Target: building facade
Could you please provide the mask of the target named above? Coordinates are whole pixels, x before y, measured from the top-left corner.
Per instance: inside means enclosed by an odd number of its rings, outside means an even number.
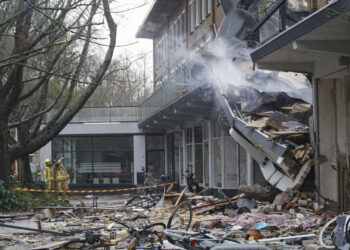
[[[165,160],[165,152],[164,137],[162,133],[149,132],[145,133],[138,128],[138,111],[139,107],[111,107],[107,108],[83,108],[66,127],[62,130],[58,136],[40,150],[40,159],[42,168],[46,158],[58,159],[64,156],[64,163],[70,175],[71,180],[70,185],[73,188],[83,188],[117,186],[134,186],[137,182],[137,173],[142,172],[146,165],[147,160],[151,162],[159,168],[164,168]]]
[[[276,33],[270,34],[270,38],[263,42],[251,55],[253,61],[259,68],[277,71],[285,71],[302,72],[312,76],[313,100],[313,141],[315,153],[315,182],[317,193],[321,199],[326,199],[342,212],[349,209],[349,160],[350,121],[349,116],[349,95],[350,73],[349,69],[350,61],[350,23],[348,18],[350,7],[349,1],[312,1],[318,3],[316,11],[282,32],[275,26]],[[266,22],[270,22],[272,18],[268,18]],[[275,11],[278,15],[279,9]]]
[[[254,184],[254,169],[260,171],[250,156],[229,134],[228,128],[223,128],[218,121],[221,111],[211,88],[196,84],[192,78],[193,68],[188,59],[188,54],[194,52],[205,55],[215,39],[225,16],[221,3],[217,0],[180,0],[178,1],[156,1],[138,32],[136,37],[152,39],[154,51],[154,94],[140,106],[140,119],[139,128],[143,131],[162,131],[165,137],[166,159],[166,166],[164,170],[174,180],[179,181],[181,186],[186,185],[186,177],[188,173],[194,173],[196,180],[204,187],[211,189],[228,189],[235,190],[240,184]],[[258,172],[255,179],[265,183]]]

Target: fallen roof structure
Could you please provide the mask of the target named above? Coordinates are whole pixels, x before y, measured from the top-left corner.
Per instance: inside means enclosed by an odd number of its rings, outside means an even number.
[[[273,186],[283,191],[289,188],[299,188],[307,174],[311,170],[312,148],[309,142],[309,129],[307,123],[309,117],[311,105],[299,99],[289,97],[286,93],[280,92],[269,93],[261,92],[252,88],[243,88],[238,90],[238,95],[231,93],[223,96],[224,102],[223,108],[230,125],[230,135],[257,161],[266,180]]]

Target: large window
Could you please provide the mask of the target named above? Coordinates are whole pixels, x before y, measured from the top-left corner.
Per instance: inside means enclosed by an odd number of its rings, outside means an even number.
[[[152,177],[157,178],[158,178],[165,173],[165,143],[164,136],[146,136],[146,157],[147,171]]]
[[[203,128],[203,156],[204,180],[204,184],[205,186],[209,186],[209,173],[210,159],[210,154],[211,152],[209,146],[209,140],[210,130],[209,132],[210,127],[209,122],[205,122]]]
[[[204,175],[203,168],[203,140],[202,127],[195,127],[193,128],[187,128],[186,131],[185,141],[186,153],[186,165],[187,169],[190,173],[194,173],[196,179],[199,183],[203,183],[203,173]]]
[[[214,122],[213,131],[213,137],[212,141],[213,145],[213,161],[214,167],[213,165],[214,186],[217,187],[221,187],[223,186],[222,175],[222,149],[221,144],[222,146],[221,137],[221,131],[217,123],[218,122]]]
[[[196,179],[199,183],[203,183],[203,144],[202,127],[195,127],[194,129],[195,157],[195,173]]]
[[[187,128],[186,131],[186,161],[187,165],[186,167],[189,172],[193,173],[194,169],[193,168],[194,163],[193,162],[193,135],[192,131],[193,132],[192,128]]]
[[[190,21],[189,19],[190,23],[190,32],[193,32],[195,28],[195,3],[192,1],[190,1],[189,5],[190,13],[189,17]]]
[[[76,184],[108,184],[129,183],[133,183],[133,136],[115,136],[113,137],[71,137],[57,138],[53,140],[53,158],[57,159],[64,156],[64,163],[71,178],[71,183]]]
[[[182,148],[182,136],[181,134],[177,132],[177,133],[168,134],[167,137],[167,149],[168,173],[170,176],[172,181],[179,181],[180,171],[182,167],[183,164],[182,159]]]

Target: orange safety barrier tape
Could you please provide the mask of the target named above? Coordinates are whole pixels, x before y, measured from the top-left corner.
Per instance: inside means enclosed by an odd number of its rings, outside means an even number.
[[[45,189],[34,189],[28,188],[14,187],[13,189],[18,191],[35,192],[42,192],[57,193],[55,192],[62,193],[105,193],[114,192],[129,191],[133,190],[146,189],[160,187],[178,183],[179,182],[170,182],[172,183],[167,183],[150,186],[142,187],[128,188],[118,189],[98,190],[57,190],[49,189],[51,190]]]

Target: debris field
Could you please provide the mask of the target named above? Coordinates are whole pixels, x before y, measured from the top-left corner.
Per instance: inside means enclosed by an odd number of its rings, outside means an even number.
[[[202,195],[186,192],[187,187],[180,193],[176,192],[160,193],[123,195],[104,196],[75,197],[71,202],[72,206],[39,207],[27,212],[0,215],[0,249],[6,249],[156,249],[211,249],[229,244],[238,246],[251,244],[252,249],[323,249],[320,245],[318,238],[319,233],[323,225],[336,215],[325,210],[325,204],[315,201],[312,193],[294,191],[289,189],[275,196],[276,192],[272,187],[246,186],[238,187],[242,193],[234,197],[229,197],[221,191],[218,198],[210,195]],[[332,245],[330,233],[333,228],[329,227],[322,238],[325,245]],[[239,248],[224,248],[228,249],[241,249]]]

